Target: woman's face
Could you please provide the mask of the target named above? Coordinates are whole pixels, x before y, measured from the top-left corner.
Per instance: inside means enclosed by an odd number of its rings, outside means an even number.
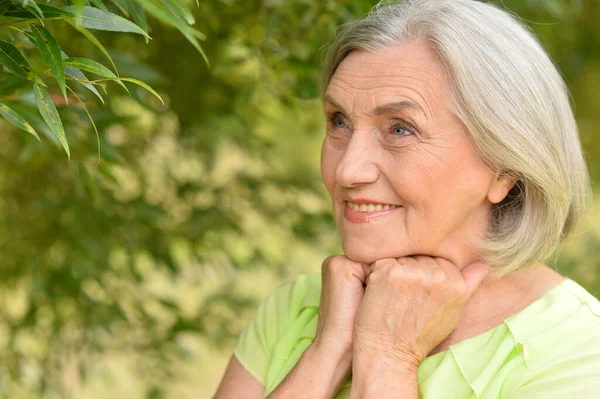
[[[446,258],[461,268],[478,259],[477,250],[471,242],[472,238],[481,237],[486,231],[492,204],[502,200],[510,188],[509,182],[492,171],[480,160],[471,142],[466,127],[452,111],[450,81],[434,52],[423,42],[414,42],[382,50],[375,53],[359,50],[351,52],[338,67],[326,91],[325,110],[327,120],[327,131],[322,150],[322,177],[333,201],[334,214],[339,230],[345,255],[355,261],[369,263],[385,258],[396,258],[419,254]]]

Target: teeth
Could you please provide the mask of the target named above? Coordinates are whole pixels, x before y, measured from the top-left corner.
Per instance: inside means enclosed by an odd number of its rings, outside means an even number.
[[[395,208],[398,206],[388,204],[384,205],[380,204],[360,204],[360,205],[347,201],[347,206],[353,209],[358,211],[367,213],[372,212],[378,212],[387,211]]]

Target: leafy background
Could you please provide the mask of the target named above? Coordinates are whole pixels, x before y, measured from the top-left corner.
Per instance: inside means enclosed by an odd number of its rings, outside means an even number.
[[[318,93],[323,48],[336,27],[369,11],[375,0],[201,0],[105,0],[35,3],[30,0],[0,0],[0,115],[0,260],[0,398],[209,398],[215,390],[239,332],[260,300],[280,283],[306,272],[317,271],[323,258],[339,250],[328,199],[319,178],[319,149],[324,130]],[[559,66],[572,93],[589,169],[596,187],[600,181],[600,139],[598,132],[600,97],[600,3],[595,0],[506,0],[493,2],[521,16],[534,29]],[[595,199],[584,227],[549,262],[571,277],[599,296],[600,203]]]

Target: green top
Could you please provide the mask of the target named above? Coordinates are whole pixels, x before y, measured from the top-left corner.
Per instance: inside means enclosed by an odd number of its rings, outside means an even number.
[[[566,279],[521,311],[507,319],[497,327],[453,345],[448,349],[427,358],[420,364],[418,378],[421,398],[536,399],[600,399],[600,302],[574,281]],[[234,354],[243,366],[266,387],[265,396],[269,395],[296,364],[304,350],[311,344],[316,332],[321,285],[321,274],[302,276],[272,292],[259,307],[256,314],[239,338]],[[338,399],[350,397],[351,376],[333,398]]]

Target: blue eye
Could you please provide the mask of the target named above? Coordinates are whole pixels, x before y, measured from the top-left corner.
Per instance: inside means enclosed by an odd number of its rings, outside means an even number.
[[[395,127],[392,134],[397,135],[403,136],[402,135],[410,134],[410,132],[406,129],[402,127]]]
[[[327,118],[327,119],[333,128],[338,129],[344,129],[348,128],[348,127],[343,117],[338,113],[337,113],[332,116]]]
[[[396,136],[405,136],[413,134],[414,130],[413,130],[412,126],[409,125],[405,123],[396,123],[391,125],[391,133]]]
[[[339,118],[337,118],[333,119],[333,125],[337,128],[344,128],[345,126],[344,122]]]

